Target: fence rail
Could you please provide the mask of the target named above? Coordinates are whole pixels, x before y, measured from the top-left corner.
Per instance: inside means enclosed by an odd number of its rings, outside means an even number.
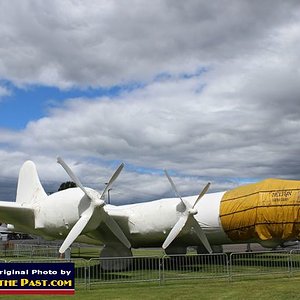
[[[289,273],[291,270],[291,266],[290,262],[291,254],[286,251],[274,251],[270,252],[255,252],[235,253],[231,253],[229,257],[229,272],[231,277],[236,276],[249,276],[253,275],[255,276],[259,275],[274,274],[278,274]]]
[[[206,279],[204,278],[233,280],[236,278],[242,278],[246,276],[253,276],[272,275],[279,274],[289,276],[300,276],[300,250],[292,250],[290,251],[246,252],[226,254],[225,253],[215,254],[185,255],[168,256],[126,257],[109,258],[75,259],[71,259],[67,260],[55,258],[39,258],[35,257],[25,258],[20,256],[8,257],[1,257],[0,262],[45,262],[58,263],[68,261],[73,262],[75,266],[75,279],[76,287],[91,288],[99,284],[116,283],[141,282],[149,281],[163,283],[169,280],[198,279]]]
[[[1,258],[18,257],[27,257],[25,258],[31,257],[29,258],[36,257],[50,257],[57,258],[59,253],[58,251],[59,247],[57,246],[34,245],[28,244],[14,244],[6,243],[1,245],[0,256]]]
[[[210,278],[226,277],[228,273],[228,268],[227,255],[223,253],[219,254],[212,254],[192,255],[188,255],[164,256],[161,263],[163,280],[177,279]]]
[[[88,264],[89,274],[88,276],[89,280],[89,286],[96,284],[103,283],[137,282],[148,281],[161,281],[161,258],[154,256],[152,257],[139,257],[117,258],[108,258],[90,259]]]

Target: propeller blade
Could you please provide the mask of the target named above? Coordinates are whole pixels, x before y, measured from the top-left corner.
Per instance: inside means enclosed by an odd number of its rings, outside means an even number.
[[[129,249],[131,248],[131,245],[129,241],[117,223],[109,214],[105,212],[104,216],[105,216],[103,221],[105,222],[108,227],[121,242]]]
[[[91,218],[93,214],[94,210],[92,207],[89,207],[81,216],[80,218],[70,231],[68,235],[61,246],[59,250],[59,251],[61,254],[65,252],[71,245],[75,240],[82,232],[85,227]]]
[[[194,208],[197,203],[204,195],[208,190],[210,186],[210,181],[204,188],[199,195],[194,204],[193,207]]]
[[[124,163],[121,163],[117,170],[114,173],[111,177],[110,179],[106,185],[106,186],[103,192],[102,193],[100,198],[103,199],[103,198],[105,194],[108,190],[109,188],[112,184],[117,178],[122,170],[124,166]]]
[[[163,249],[166,249],[171,243],[178,235],[181,231],[185,225],[188,219],[188,215],[182,215],[172,229],[169,233],[167,237],[162,246]]]
[[[83,192],[89,197],[90,197],[88,193],[84,187],[81,183],[79,179],[73,172],[70,168],[64,161],[61,157],[57,157],[57,161],[64,169],[70,177]]]
[[[173,181],[169,175],[166,169],[164,169],[165,174],[169,181],[169,182],[171,185],[177,197],[181,200],[182,204],[186,207],[186,205],[182,198],[181,197]]]
[[[89,189],[84,188],[79,179],[73,172],[70,168],[63,160],[61,157],[57,157],[57,161],[63,167],[70,177],[76,184],[85,194],[91,201],[89,207],[83,213],[77,222],[70,231],[59,250],[60,253],[64,253],[66,250],[82,232],[92,217],[97,207],[103,210],[102,211],[98,211],[103,218],[99,218],[97,227],[103,220],[114,234],[127,248],[132,248],[130,243],[125,235],[122,230],[116,222],[103,208],[105,203],[103,200],[104,195],[107,191],[111,185],[116,179],[118,177],[124,166],[123,162],[114,173],[111,177],[100,197],[100,195],[95,190]]]
[[[195,219],[193,216],[191,219],[192,223],[192,227],[193,227],[200,240],[205,247],[209,253],[212,253],[212,249],[208,240],[203,230],[199,224]]]

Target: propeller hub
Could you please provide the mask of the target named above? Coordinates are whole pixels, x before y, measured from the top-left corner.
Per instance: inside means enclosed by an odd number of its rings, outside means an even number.
[[[96,208],[97,207],[102,207],[106,204],[105,203],[102,199],[97,199],[93,201],[93,202]]]
[[[94,206],[97,207],[104,206],[105,203],[103,199],[101,199],[101,195],[96,191],[92,189],[88,188],[87,187],[88,196],[91,200]]]
[[[192,208],[188,210],[188,213],[191,215],[196,215],[198,213],[197,209],[193,208]]]

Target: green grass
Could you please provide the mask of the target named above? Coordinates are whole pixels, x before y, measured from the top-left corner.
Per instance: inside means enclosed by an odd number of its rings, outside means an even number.
[[[133,256],[156,256],[161,257],[165,254],[163,249],[157,248],[159,249],[132,249]]]
[[[37,295],[33,296],[0,296],[0,299],[42,299],[44,300],[57,298],[58,299],[82,299],[86,300],[99,299],[120,299],[124,300],[141,299],[162,299],[166,300],[183,299],[199,299],[203,300],[208,299],[218,299],[223,300],[228,299],[232,300],[236,299],[241,300],[251,299],[262,300],[299,299],[299,278],[294,277],[292,278],[281,278],[271,279],[261,278],[236,282],[205,280],[177,281],[170,282],[160,286],[156,283],[128,284],[112,284],[101,286],[91,290],[77,290],[74,296],[41,296]]]
[[[78,257],[87,259],[94,258],[99,258],[99,257],[101,250],[99,247],[76,247],[72,248],[72,255],[73,259]],[[165,253],[163,249],[159,248],[154,248],[146,249],[148,248],[145,248],[141,249],[132,249],[133,256],[156,256],[161,257],[165,255]],[[195,250],[191,248],[192,249],[188,249],[188,254],[197,254]]]
[[[75,247],[77,248],[72,248],[72,258],[76,258],[78,257],[87,259],[94,258],[99,258],[101,250],[99,247],[79,247],[81,248]],[[163,250],[158,248],[156,249],[152,248],[154,249],[132,249],[133,255],[134,256],[157,256],[161,257],[165,254]]]
[[[74,258],[82,258],[86,259],[95,258],[99,258],[100,254],[102,248],[98,247],[73,247],[71,251],[71,257]]]
[[[240,300],[247,299],[255,299],[259,300],[270,299],[300,299],[300,293],[298,290],[299,275],[295,271],[294,277],[289,278],[284,266],[282,268],[282,262],[286,262],[287,254],[280,254],[264,255],[263,253],[248,257],[243,257],[233,260],[233,280],[231,281],[227,278],[216,278],[217,274],[222,275],[224,270],[224,265],[215,263],[210,265],[206,259],[203,263],[188,258],[183,268],[165,268],[165,277],[166,281],[160,285],[158,281],[153,282],[131,283],[113,283],[108,283],[114,275],[117,279],[121,277],[131,280],[138,279],[140,275],[139,270],[134,271],[112,272],[105,273],[99,277],[97,271],[98,260],[93,261],[91,265],[95,264],[95,278],[92,276],[92,285],[90,290],[85,290],[84,280],[81,280],[86,260],[76,260],[75,265],[79,275],[76,281],[82,283],[81,285],[77,284],[76,294],[70,298],[70,296],[29,296],[0,296],[0,299],[41,299],[45,300],[54,298],[63,299],[141,299],[167,299],[236,299]],[[99,248],[86,247],[81,249],[76,253],[72,253],[72,257],[80,256],[86,259],[93,258],[99,258]],[[164,254],[161,249],[138,249],[133,251],[136,257],[142,256],[147,257],[151,256],[162,257]],[[195,276],[210,277],[209,279],[187,279],[192,276],[196,267]],[[300,270],[298,265],[300,256],[296,254],[293,258],[294,263],[297,264],[296,271]],[[158,271],[156,268],[153,274],[153,279],[157,278]],[[137,258],[138,261],[142,259],[143,258]],[[181,280],[174,280],[176,278]]]

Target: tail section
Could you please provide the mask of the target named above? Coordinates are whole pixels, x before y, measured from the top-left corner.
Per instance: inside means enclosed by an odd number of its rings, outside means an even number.
[[[19,174],[18,185],[17,189],[16,202],[21,205],[26,204],[31,204],[38,201],[45,199],[47,195],[43,188],[39,179],[35,164],[31,161],[26,161],[21,168]]]

